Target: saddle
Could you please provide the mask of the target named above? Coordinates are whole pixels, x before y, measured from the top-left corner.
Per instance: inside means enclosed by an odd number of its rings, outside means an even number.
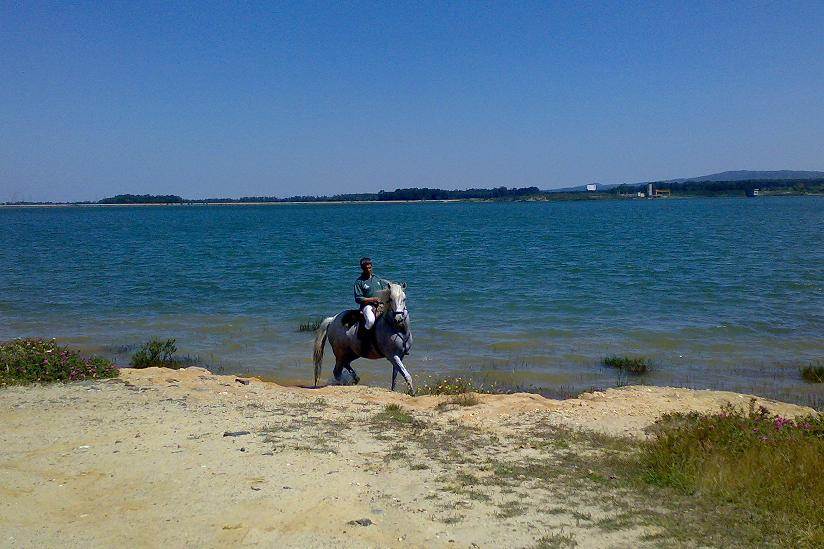
[[[363,313],[360,309],[351,309],[346,311],[345,311],[341,319],[342,324],[347,331],[352,327],[359,324],[359,329],[360,329],[365,319]],[[375,307],[375,312],[376,320],[382,316],[386,308],[382,303]]]

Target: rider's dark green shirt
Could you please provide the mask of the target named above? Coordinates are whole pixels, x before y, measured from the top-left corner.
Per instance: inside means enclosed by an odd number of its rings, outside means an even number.
[[[388,288],[388,281],[385,280],[373,274],[371,278],[367,279],[362,278],[362,276],[357,278],[354,285],[354,296],[355,300],[359,305],[363,305],[363,298],[376,297],[378,291]]]

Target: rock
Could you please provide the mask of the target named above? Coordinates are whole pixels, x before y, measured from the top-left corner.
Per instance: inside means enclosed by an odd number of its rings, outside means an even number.
[[[375,524],[368,518],[363,518],[354,520],[348,522],[348,524],[353,525],[359,525],[365,527],[367,527],[373,524]]]
[[[235,437],[247,435],[252,434],[248,431],[243,430],[245,431],[227,431],[223,433],[223,437]]]

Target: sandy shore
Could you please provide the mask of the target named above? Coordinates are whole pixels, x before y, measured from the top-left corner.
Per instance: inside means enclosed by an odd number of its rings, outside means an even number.
[[[604,484],[577,482],[575,474],[598,476],[586,469],[586,442],[566,433],[565,427],[638,438],[657,417],[669,411],[716,410],[726,402],[745,405],[750,397],[734,393],[650,387],[628,387],[583,395],[578,399],[555,401],[532,395],[479,395],[479,405],[448,404],[449,397],[410,397],[371,387],[287,388],[257,380],[215,375],[197,367],[178,371],[153,368],[145,370],[123,370],[119,380],[0,389],[0,547],[193,546],[259,545],[274,547],[529,547],[541,540],[549,546],[574,541],[581,547],[656,546],[656,526],[624,520],[618,528],[621,495]],[[809,408],[759,399],[759,403],[786,417],[813,412]],[[392,419],[384,412],[387,403],[396,403],[411,414]]]

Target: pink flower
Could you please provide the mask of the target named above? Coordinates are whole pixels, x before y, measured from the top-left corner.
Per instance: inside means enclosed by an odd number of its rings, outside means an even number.
[[[777,416],[775,419],[775,427],[779,430],[788,425],[792,426],[794,422],[790,419],[781,417],[782,416]]]

